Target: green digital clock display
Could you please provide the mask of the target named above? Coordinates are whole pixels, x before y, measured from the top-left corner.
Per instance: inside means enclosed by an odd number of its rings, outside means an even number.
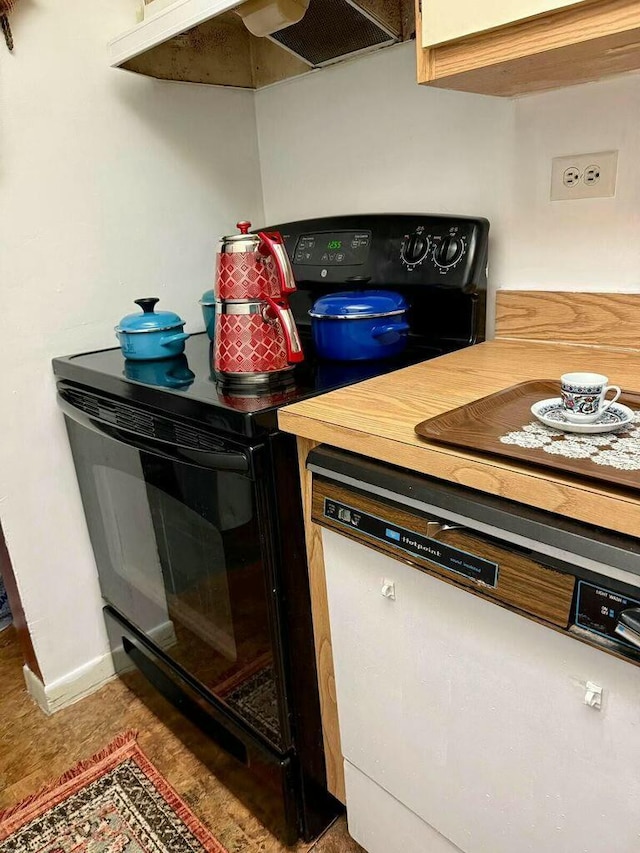
[[[291,261],[297,265],[331,267],[354,267],[363,265],[367,261],[371,247],[372,235],[371,231],[348,231],[328,230],[324,232],[303,234],[299,235]]]

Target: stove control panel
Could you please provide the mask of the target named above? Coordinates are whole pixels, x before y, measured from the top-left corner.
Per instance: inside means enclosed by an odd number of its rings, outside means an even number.
[[[486,276],[489,223],[481,218],[424,214],[352,214],[306,220],[281,224],[270,224],[267,229],[281,232],[292,266],[297,284],[338,285],[346,290],[351,282],[356,287],[436,287],[472,293],[486,289]]]

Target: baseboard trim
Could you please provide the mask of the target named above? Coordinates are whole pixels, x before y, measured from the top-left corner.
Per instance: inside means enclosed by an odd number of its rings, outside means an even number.
[[[45,685],[39,677],[33,673],[26,664],[23,668],[23,673],[28,692],[46,714],[50,715],[76,702],[95,691],[115,677],[111,654],[108,653],[91,661],[59,679]]]

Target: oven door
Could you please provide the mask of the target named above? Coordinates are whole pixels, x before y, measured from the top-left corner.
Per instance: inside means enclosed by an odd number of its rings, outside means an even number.
[[[156,646],[178,670],[200,683],[220,705],[263,742],[281,753],[291,746],[281,647],[277,634],[279,619],[279,592],[274,556],[271,486],[264,445],[243,446],[196,427],[97,394],[60,383],[58,400],[65,416],[80,489],[104,598],[119,614]],[[157,438],[167,436],[170,427],[172,441]]]

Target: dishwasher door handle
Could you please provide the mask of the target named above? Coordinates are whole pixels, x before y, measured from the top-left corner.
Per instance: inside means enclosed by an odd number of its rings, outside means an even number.
[[[463,525],[434,522],[427,522],[427,536],[432,539],[437,540],[442,533],[444,533],[455,530],[459,530],[463,531],[467,529]]]

